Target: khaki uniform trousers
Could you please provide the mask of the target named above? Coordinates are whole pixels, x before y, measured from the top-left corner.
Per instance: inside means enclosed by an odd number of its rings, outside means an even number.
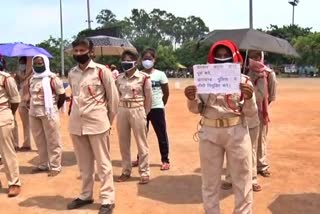
[[[110,144],[109,137],[110,131],[103,132],[105,133],[94,135],[84,135],[80,136],[71,134],[71,136],[75,151],[78,165],[80,172],[82,180],[82,191],[79,198],[83,200],[88,200],[92,199],[93,195],[94,177],[94,160],[96,160],[96,164],[99,178],[101,183],[100,190],[100,196],[102,204],[115,204],[115,193],[113,179],[113,174],[111,161],[110,154]]]
[[[19,168],[17,156],[14,148],[13,141],[13,132],[14,124],[9,124],[11,125],[7,125],[0,127],[0,153],[2,157],[2,161],[4,165],[4,169],[8,182],[8,186],[15,185],[16,185],[20,186],[21,184],[19,178]]]
[[[227,162],[227,166],[230,172],[232,180],[234,195],[235,193],[235,206],[233,214],[252,214],[252,152],[251,143],[247,128],[241,124],[236,126],[227,128],[216,128],[204,126],[200,129],[199,134],[200,141],[199,145],[201,169],[202,173],[202,194],[205,212],[207,214],[220,214],[219,199],[219,195],[221,183],[221,179],[224,157],[225,152],[226,154]]]
[[[252,182],[253,184],[257,184],[257,150],[259,134],[259,124],[258,126],[251,128],[249,128],[249,133],[252,146]],[[226,182],[228,183],[232,183],[230,173],[228,167],[226,170]]]
[[[23,105],[20,105],[18,111],[19,109],[19,114],[22,122],[23,130],[24,141],[23,142],[22,147],[31,147],[31,136],[30,132],[29,115],[29,111],[27,107]],[[17,146],[19,145],[14,145]]]
[[[19,138],[18,129],[18,125],[16,119],[16,117],[14,117],[14,121],[13,136],[13,143],[14,147],[19,147]]]
[[[39,158],[39,163],[38,167],[41,169],[47,169],[59,171],[61,170],[61,163],[62,149],[60,131],[60,121],[59,114],[56,114],[54,118],[49,120],[47,116],[43,116],[39,117],[30,116],[29,121],[30,119],[30,125],[34,140],[38,150]]]
[[[261,123],[260,124],[260,128],[258,141],[257,152],[257,168],[258,172],[266,170],[269,168],[269,165],[267,161],[267,139],[268,129],[268,125]]]
[[[132,128],[137,145],[139,160],[139,170],[140,176],[150,176],[149,159],[149,147],[147,143],[147,124],[146,115],[145,111],[143,107],[132,108],[120,107],[118,112],[117,119],[117,128],[119,140],[121,156],[122,158],[122,165],[123,169],[122,173],[126,175],[130,175],[132,170],[130,144],[131,146],[131,130]]]

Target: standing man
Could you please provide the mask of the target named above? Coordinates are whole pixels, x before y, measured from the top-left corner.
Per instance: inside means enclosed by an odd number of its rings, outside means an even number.
[[[31,151],[31,136],[30,132],[29,111],[29,102],[30,98],[29,89],[30,78],[31,78],[33,73],[32,70],[32,57],[20,57],[19,62],[19,70],[16,76],[16,79],[18,86],[21,98],[21,102],[18,109],[22,124],[23,128],[23,132],[24,140],[21,148],[20,146],[20,149],[18,143],[14,146],[18,148],[20,152],[24,152]]]
[[[200,123],[201,127],[198,133],[200,140],[199,144],[200,160],[202,175],[202,192],[205,214],[220,214],[219,199],[219,194],[224,157],[225,152],[226,154],[228,167],[231,175],[235,197],[235,206],[233,214],[252,214],[252,156],[251,143],[246,122],[244,117],[251,117],[257,113],[257,109],[252,85],[248,77],[242,75],[240,87],[241,94],[197,94],[197,88],[193,85],[185,88],[185,95],[188,100],[187,102],[189,111],[202,116]],[[208,63],[242,63],[242,58],[236,45],[232,42],[228,40],[219,41],[212,45],[208,55]]]
[[[271,173],[269,171],[269,165],[267,161],[267,138],[269,118],[268,107],[271,102],[275,101],[276,97],[276,86],[277,84],[275,72],[268,67],[264,65],[264,56],[263,52],[259,51],[249,51],[249,71],[248,75],[250,78],[255,88],[259,119],[260,119],[260,126],[258,142],[257,151],[257,169],[258,173],[264,177],[270,177]]]
[[[93,203],[94,168],[94,161],[96,160],[98,173],[101,183],[100,192],[101,204],[99,214],[111,214],[114,207],[115,196],[112,167],[110,155],[110,143],[109,138],[111,126],[118,110],[119,98],[117,89],[111,73],[104,65],[98,64],[90,59],[90,55],[93,50],[93,44],[91,40],[87,39],[77,39],[72,43],[74,59],[78,62],[77,66],[71,69],[68,76],[69,83],[72,90],[72,104],[70,114],[69,129],[73,143],[82,180],[82,191],[79,197],[73,201],[68,205],[68,209],[75,209]]]
[[[14,115],[19,105],[20,99],[19,93],[14,79],[8,74],[4,72],[5,68],[5,60],[2,58],[0,58],[0,153],[3,160],[4,168],[5,172],[8,182],[9,189],[8,190],[8,197],[14,197],[19,195],[21,183],[19,177],[19,169],[18,162],[16,154],[13,143]]]

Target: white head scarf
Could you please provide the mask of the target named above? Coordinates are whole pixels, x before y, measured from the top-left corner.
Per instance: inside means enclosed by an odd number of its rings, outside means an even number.
[[[43,59],[46,70],[42,73],[36,73],[33,69],[33,78],[40,79],[42,79],[42,85],[44,93],[45,108],[45,112],[48,118],[51,119],[53,118],[54,114],[53,96],[51,87],[50,83],[51,79],[51,75],[53,75],[53,74],[50,70],[50,65],[48,57],[44,55],[40,54],[33,57],[32,61],[32,65],[35,58],[40,57]]]

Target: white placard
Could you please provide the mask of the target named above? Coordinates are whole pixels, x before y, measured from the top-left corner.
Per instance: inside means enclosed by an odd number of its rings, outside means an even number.
[[[197,93],[200,94],[210,94],[208,93],[217,94],[227,94],[240,93],[241,71],[240,64],[230,63],[222,63],[220,64],[211,64],[197,65],[193,66],[194,74],[194,81],[197,88]]]

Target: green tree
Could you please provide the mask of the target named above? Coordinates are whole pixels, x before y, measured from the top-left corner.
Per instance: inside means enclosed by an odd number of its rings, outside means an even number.
[[[116,16],[111,10],[107,9],[103,9],[103,11],[102,9],[98,15],[97,15],[96,19],[98,24],[100,24],[104,27],[111,27],[119,21],[116,18]]]
[[[159,45],[157,49],[157,60],[156,67],[161,70],[174,69],[176,69],[177,60],[174,54],[174,52],[172,46],[165,46]]]
[[[301,57],[298,59],[298,63],[301,64],[306,65],[310,65],[319,66],[320,64],[320,32],[314,32],[316,33],[311,33],[305,36],[301,36],[293,40],[294,46],[300,54]]]
[[[205,64],[207,60],[207,55],[210,48],[210,46],[208,45],[202,45],[199,47],[196,41],[190,41],[186,42],[179,48],[175,51],[175,55],[177,58],[178,62],[188,67],[198,64]]]

